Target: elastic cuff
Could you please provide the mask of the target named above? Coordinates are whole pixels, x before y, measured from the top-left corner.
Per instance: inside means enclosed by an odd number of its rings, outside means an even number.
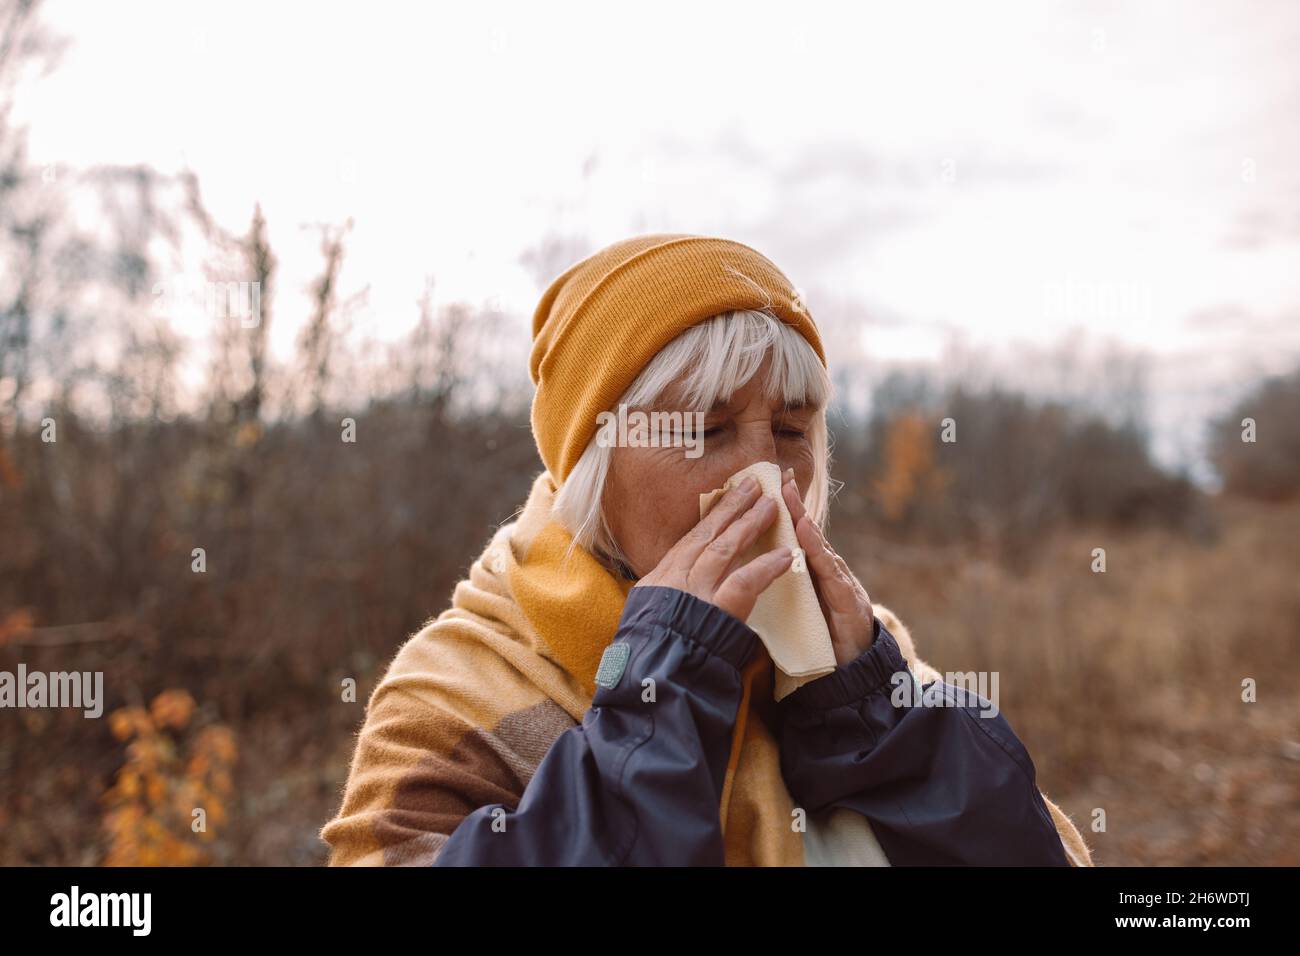
[[[630,589],[620,624],[620,630],[627,625],[663,628],[678,637],[692,641],[708,652],[726,661],[738,670],[742,668],[760,643],[758,635],[745,623],[719,607],[679,589],[661,586],[638,586]]]
[[[874,618],[872,646],[855,659],[837,667],[834,671],[801,686],[785,698],[785,702],[794,706],[815,710],[826,710],[858,701],[884,687],[891,686],[893,675],[910,671],[895,639],[882,624],[879,618]]]

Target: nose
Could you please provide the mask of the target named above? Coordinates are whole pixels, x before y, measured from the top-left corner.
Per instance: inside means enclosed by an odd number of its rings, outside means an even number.
[[[754,422],[744,430],[744,438],[739,444],[742,451],[743,462],[739,464],[736,471],[761,461],[774,462],[780,464],[772,422]]]

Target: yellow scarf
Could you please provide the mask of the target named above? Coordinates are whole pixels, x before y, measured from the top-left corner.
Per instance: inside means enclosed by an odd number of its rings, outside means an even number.
[[[514,807],[554,738],[581,721],[595,694],[594,677],[604,649],[614,638],[631,582],[609,571],[589,553],[571,546],[571,535],[550,516],[556,488],[548,472],[541,473],[518,519],[501,527],[455,591],[451,607],[404,643],[370,698],[340,811],[320,832],[332,848],[331,865],[428,865],[462,818],[480,806],[498,802]],[[794,827],[794,804],[781,776],[778,745],[771,730],[773,662],[761,645],[743,672],[743,690],[720,807],[727,865],[805,865],[804,835]],[[875,608],[923,683],[941,676],[916,656],[908,632],[886,608]],[[1067,817],[1048,802],[1059,829],[1067,826],[1085,857],[1087,851]]]

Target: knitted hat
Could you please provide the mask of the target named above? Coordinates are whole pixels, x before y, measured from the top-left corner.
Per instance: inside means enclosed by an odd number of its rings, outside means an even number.
[[[748,246],[730,240],[683,234],[652,234],[616,242],[571,267],[549,284],[534,313],[530,375],[536,387],[531,416],[533,432],[542,460],[557,484],[563,483],[598,429],[597,414],[610,410],[654,356],[683,331],[718,314],[737,309],[767,309],[802,334],[825,366],[826,359],[816,326],[791,283],[771,261]]]

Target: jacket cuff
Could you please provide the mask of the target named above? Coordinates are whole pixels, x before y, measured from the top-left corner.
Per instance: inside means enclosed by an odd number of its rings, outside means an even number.
[[[892,686],[894,674],[911,672],[895,639],[883,625],[878,617],[874,617],[872,645],[855,659],[839,666],[835,670],[801,686],[786,697],[784,702],[792,706],[811,710],[822,711],[857,702],[883,688]]]
[[[689,641],[740,670],[761,642],[758,635],[745,623],[719,607],[679,589],[661,586],[640,586],[630,589],[618,629],[646,627],[663,629],[677,638]]]

